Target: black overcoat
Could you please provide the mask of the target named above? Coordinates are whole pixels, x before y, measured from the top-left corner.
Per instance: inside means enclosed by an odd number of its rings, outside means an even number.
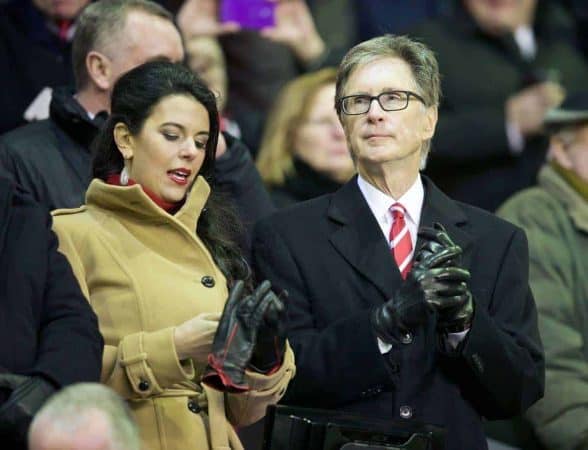
[[[297,374],[285,398],[286,403],[312,407],[333,408],[382,417],[441,425],[447,429],[447,450],[484,449],[486,444],[481,418],[505,418],[520,413],[542,396],[544,384],[544,358],[537,326],[536,308],[528,283],[528,253],[526,237],[522,230],[482,210],[453,201],[424,176],[425,197],[420,224],[431,226],[436,220],[445,226],[449,234],[463,249],[463,263],[471,272],[470,286],[475,302],[475,313],[472,325],[460,355],[450,355],[442,350],[433,319],[397,344],[384,357],[380,352],[368,318],[370,310],[390,298],[403,281],[390,253],[389,247],[354,178],[335,193],[278,212],[258,224],[254,234],[254,262],[258,277],[269,279],[277,290],[286,289],[289,293],[289,338],[295,352]]]

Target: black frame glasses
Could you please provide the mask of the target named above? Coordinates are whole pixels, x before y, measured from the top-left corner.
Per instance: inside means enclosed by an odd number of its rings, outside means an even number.
[[[371,107],[373,100],[377,100],[380,107],[385,111],[399,111],[407,108],[411,97],[415,98],[426,105],[424,99],[419,95],[414,92],[405,90],[396,90],[392,91],[385,91],[376,96],[372,96],[364,94],[351,95],[343,97],[338,101],[342,112],[347,115],[359,115],[368,113]],[[395,106],[391,108],[389,106],[385,106],[381,100],[382,96],[389,96],[395,94],[404,94],[405,98],[401,100],[402,106]],[[360,112],[350,112],[349,100],[361,98],[370,101],[365,104],[365,110],[361,110]]]

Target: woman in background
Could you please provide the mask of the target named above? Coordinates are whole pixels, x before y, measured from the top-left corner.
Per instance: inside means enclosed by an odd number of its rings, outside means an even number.
[[[68,257],[85,295],[96,312],[105,341],[102,380],[128,401],[140,428],[145,449],[187,449],[242,448],[234,429],[263,418],[267,404],[278,402],[294,372],[293,354],[281,336],[283,305],[265,281],[255,290],[247,288],[248,269],[231,237],[236,221],[210,189],[219,129],[218,116],[214,95],[187,67],[166,62],[153,62],[137,67],[120,78],[113,91],[111,117],[94,144],[93,180],[86,194],[86,204],[79,209],[55,211],[55,228],[60,241],[60,250]]]
[[[301,76],[286,85],[277,100],[269,116],[257,161],[257,167],[277,206],[282,207],[335,191],[354,174],[354,166],[347,147],[343,130],[334,108],[336,70],[331,67],[319,71]]]

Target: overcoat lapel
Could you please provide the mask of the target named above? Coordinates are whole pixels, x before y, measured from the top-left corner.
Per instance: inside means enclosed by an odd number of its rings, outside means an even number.
[[[464,267],[468,268],[472,257],[473,243],[473,238],[467,231],[467,225],[468,219],[463,210],[456,202],[447,196],[440,190],[436,187],[428,177],[421,175],[423,181],[425,192],[425,197],[419,227],[427,226],[432,227],[435,222],[441,223],[446,229],[448,234],[453,241],[462,248],[462,262]],[[417,241],[416,252],[424,244],[420,236]]]
[[[334,194],[328,210],[328,217],[334,225],[333,230],[329,238],[336,250],[365,278],[376,286],[382,293],[384,300],[388,298],[402,282],[400,273],[391,255],[388,244],[377,222],[359,189],[356,176]],[[374,303],[379,304],[378,300],[374,299]]]

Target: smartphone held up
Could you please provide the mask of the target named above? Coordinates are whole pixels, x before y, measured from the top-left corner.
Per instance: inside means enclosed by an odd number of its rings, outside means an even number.
[[[220,0],[220,20],[222,23],[231,22],[239,24],[242,29],[249,29],[258,30],[269,27],[275,26],[275,2],[270,0]]]

